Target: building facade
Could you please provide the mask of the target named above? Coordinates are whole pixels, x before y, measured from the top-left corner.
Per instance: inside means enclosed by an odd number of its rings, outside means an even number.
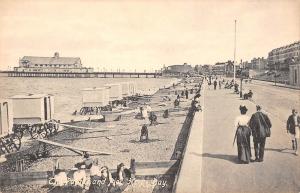
[[[74,73],[86,73],[93,72],[93,68],[90,68],[82,67],[81,59],[78,57],[60,57],[58,52],[56,52],[53,57],[43,57],[29,56],[25,56],[19,60],[19,67],[15,67],[13,71],[22,72],[40,72],[69,73],[67,72]]]
[[[289,80],[290,78],[289,82],[291,86],[292,85],[295,86],[300,87],[300,63],[296,63],[298,64],[293,64],[289,66]]]
[[[248,64],[249,69],[253,69],[262,70],[267,69],[267,64],[268,60],[266,59],[263,58],[265,57],[257,57],[259,58],[254,58],[250,61],[252,62]]]
[[[180,76],[185,74],[192,73],[194,72],[194,68],[190,65],[189,65],[186,63],[182,64],[184,65],[173,65],[166,67],[163,68],[163,75],[168,76]]]
[[[221,62],[219,62],[212,66],[212,73],[216,75],[224,75],[229,76],[233,75],[234,67],[233,62],[229,60],[230,61],[224,62],[219,63]]]
[[[208,75],[212,74],[212,65],[206,64],[202,66],[202,72],[204,75]]]
[[[270,52],[268,54],[268,65],[269,69],[284,70],[288,70],[290,65],[298,61],[299,61],[300,49],[300,40],[289,45],[274,49]]]

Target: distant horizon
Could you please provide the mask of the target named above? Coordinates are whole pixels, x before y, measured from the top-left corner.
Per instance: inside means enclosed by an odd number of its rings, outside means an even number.
[[[73,0],[52,1],[48,0],[39,1],[29,0],[24,1],[2,0],[0,4],[1,9],[0,16],[0,70],[6,70],[18,66],[19,57],[28,56],[51,57],[55,52],[59,52],[61,57],[79,57],[84,67],[92,67],[95,71],[105,68],[109,71],[115,71],[119,69],[127,71],[153,71],[161,69],[163,66],[178,65],[185,63],[192,65],[213,65],[218,62],[225,62],[233,59],[234,51],[234,20],[237,20],[237,45],[236,62],[239,63],[241,59],[250,62],[252,58],[263,57],[267,59],[269,51],[299,41],[300,28],[299,13],[300,0],[271,0],[267,1],[255,0],[234,0],[214,1],[202,0],[196,1],[192,0],[186,1],[136,1],[132,0],[118,1],[103,1],[91,0],[87,1]],[[24,12],[24,7],[28,10],[34,10]]]

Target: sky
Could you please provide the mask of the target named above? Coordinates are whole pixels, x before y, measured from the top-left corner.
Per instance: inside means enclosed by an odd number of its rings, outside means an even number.
[[[153,71],[159,69],[163,66],[186,63],[194,65],[199,64],[212,64],[234,59],[234,20],[237,20],[236,60],[248,61],[255,57],[267,57],[269,51],[275,48],[289,44],[300,40],[300,0],[226,0],[212,1],[204,0],[170,1],[154,0],[150,1],[116,0],[107,1],[85,0],[42,0],[38,1],[18,0],[0,0],[0,70],[8,69],[18,65],[19,58],[26,56],[53,56],[55,52],[59,52],[61,57],[80,57],[84,66],[93,67],[96,71],[101,70],[115,71],[119,69],[123,71]]]

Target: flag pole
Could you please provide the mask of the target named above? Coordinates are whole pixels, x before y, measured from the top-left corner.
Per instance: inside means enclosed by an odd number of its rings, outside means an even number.
[[[234,41],[234,84],[236,82],[235,78],[236,80],[236,19],[235,21],[235,26]]]

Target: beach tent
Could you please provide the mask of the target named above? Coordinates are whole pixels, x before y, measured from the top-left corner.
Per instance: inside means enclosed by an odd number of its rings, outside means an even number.
[[[129,82],[122,82],[120,83],[122,87],[122,96],[125,97],[130,96],[130,87]]]
[[[107,84],[103,85],[107,88],[108,88],[109,92],[109,101],[121,100],[123,98],[122,95],[122,88],[121,84]]]
[[[0,99],[0,137],[2,137],[12,133],[13,121],[12,103],[11,100],[7,99],[6,100],[2,99]]]
[[[43,123],[46,121],[51,120],[53,119],[54,111],[54,97],[50,95],[46,94],[30,94],[26,95],[16,95],[10,98],[12,100],[13,112],[13,120],[14,124],[30,124]]]
[[[82,99],[83,107],[101,107],[105,106],[109,104],[109,91],[107,88],[103,87],[98,88],[94,87],[95,88],[86,88],[82,90]]]
[[[137,88],[136,83],[132,82],[129,82],[129,92],[130,94],[128,95],[133,96],[137,94]]]

